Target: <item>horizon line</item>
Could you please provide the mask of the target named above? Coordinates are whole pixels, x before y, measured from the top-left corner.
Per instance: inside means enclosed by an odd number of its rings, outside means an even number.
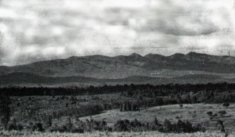
[[[88,57],[101,56],[106,57],[113,58],[121,56],[125,56],[126,57],[134,55],[138,55],[142,57],[146,57],[148,55],[159,55],[164,57],[168,57],[173,56],[178,54],[182,55],[186,55],[194,53],[197,54],[213,56],[222,57],[235,57],[235,56],[231,55],[226,55],[212,54],[200,52],[192,51],[188,51],[190,52],[184,53],[176,52],[172,54],[168,55],[164,55],[159,53],[150,53],[142,55],[140,53],[134,52],[133,52],[129,54],[123,54],[112,56],[100,54],[87,55],[83,55],[79,56],[73,55],[63,58],[55,58],[36,61],[35,61],[28,63],[16,65],[0,65],[0,67],[9,67],[22,66],[36,63],[48,61],[60,60],[64,60],[72,58],[79,58]]]

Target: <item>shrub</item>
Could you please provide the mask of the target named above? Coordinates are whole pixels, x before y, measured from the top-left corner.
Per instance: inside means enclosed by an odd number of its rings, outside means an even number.
[[[223,110],[222,110],[218,112],[220,115],[220,116],[224,116],[227,112]]]
[[[209,111],[208,110],[207,115],[212,116],[213,114],[213,112]]]
[[[38,122],[39,123],[35,123],[33,126],[32,130],[35,131],[40,131],[40,132],[44,131],[44,129],[42,125],[42,123]]]
[[[167,132],[183,133],[189,133],[201,131],[204,131],[204,128],[200,125],[199,124],[195,126],[193,126],[191,122],[187,121],[178,120],[178,122],[176,123],[172,123],[168,120],[166,119],[163,124],[163,128],[159,131],[164,132],[165,132],[169,133]]]
[[[114,130],[117,131],[129,131],[130,130],[129,126],[130,122],[129,120],[118,120],[115,124],[114,126]]]
[[[227,108],[228,107],[231,105],[228,103],[223,103],[223,106]]]

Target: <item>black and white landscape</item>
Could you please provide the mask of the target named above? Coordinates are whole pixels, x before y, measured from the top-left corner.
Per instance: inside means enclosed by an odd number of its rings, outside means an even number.
[[[0,137],[120,137],[235,137],[235,40],[235,0],[229,0],[125,0],[0,0]]]

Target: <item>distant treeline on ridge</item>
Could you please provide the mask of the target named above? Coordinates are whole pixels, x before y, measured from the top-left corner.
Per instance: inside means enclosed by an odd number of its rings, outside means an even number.
[[[33,95],[40,96],[69,95],[84,95],[105,94],[113,93],[136,92],[140,92],[151,93],[153,92],[160,95],[168,95],[174,93],[181,93],[204,91],[220,91],[222,92],[235,90],[235,83],[210,83],[206,84],[173,84],[155,85],[147,84],[137,85],[133,84],[127,85],[114,85],[116,86],[106,85],[98,87],[94,86],[82,87],[1,87],[0,90],[0,94],[6,94],[10,96],[35,96]]]

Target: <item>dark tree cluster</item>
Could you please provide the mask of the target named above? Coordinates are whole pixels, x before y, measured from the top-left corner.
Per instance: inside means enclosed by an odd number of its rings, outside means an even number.
[[[133,131],[137,132],[142,131],[156,131],[165,132],[170,133],[168,132],[179,133],[189,133],[201,131],[205,131],[205,129],[200,125],[199,124],[194,126],[191,122],[187,121],[178,120],[178,122],[174,123],[173,123],[166,119],[163,123],[161,123],[156,119],[152,122],[142,122],[136,119],[131,121],[129,120],[120,120],[116,122],[113,128],[114,131]]]
[[[121,104],[120,107],[120,111],[139,111],[140,109],[140,105],[138,103],[134,102],[125,102]]]
[[[49,96],[60,95],[93,95],[97,94],[118,93],[123,93],[124,95],[131,96],[138,96],[139,94],[147,96],[163,96],[177,93],[182,94],[186,92],[195,92],[204,91],[208,92],[204,94],[209,94],[213,95],[212,91],[215,92],[226,92],[230,93],[235,90],[235,84],[231,83],[209,83],[207,84],[176,84],[154,85],[146,84],[140,85],[136,85],[132,84],[128,85],[117,85],[115,86],[111,85],[107,85],[99,87],[100,86],[94,87],[96,86],[80,87],[0,87],[0,93],[5,93],[11,96],[31,96],[35,95],[40,96],[46,95],[45,96],[51,95]]]
[[[173,123],[166,119],[163,123],[161,123],[155,119],[154,121],[150,122],[142,122],[136,119],[134,120],[119,120],[113,125],[108,125],[105,119],[100,121],[95,120],[91,118],[91,119],[82,120],[78,119],[72,120],[71,118],[67,118],[67,119],[64,123],[60,124],[61,125],[52,123],[49,127],[45,125],[45,123],[44,122],[40,122],[30,123],[28,127],[27,126],[27,130],[34,131],[38,131],[42,132],[46,131],[55,132],[63,132],[80,133],[98,131],[109,131],[124,132],[128,132],[132,131],[133,132],[152,131],[156,131],[170,133],[170,132],[175,133],[190,133],[202,131],[204,132],[206,130],[200,125],[194,125],[188,121],[177,120],[179,121],[175,123]],[[19,125],[17,126],[12,126],[7,130],[19,130]],[[22,131],[22,126],[21,129]]]

